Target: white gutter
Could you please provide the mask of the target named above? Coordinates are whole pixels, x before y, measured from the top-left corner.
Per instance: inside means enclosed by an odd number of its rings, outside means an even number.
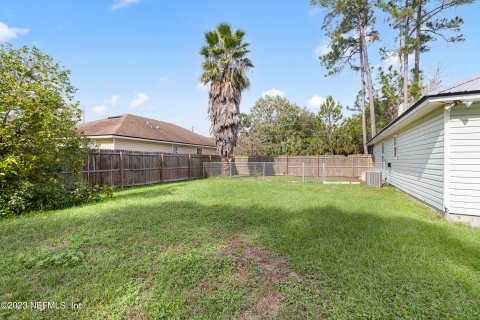
[[[163,140],[159,140],[142,138],[130,137],[114,135],[85,135],[86,137],[94,139],[120,139],[129,140],[144,141],[158,143],[165,143],[177,145],[185,145],[197,147],[208,147],[215,148],[217,147],[209,145],[193,144],[189,143],[175,142]]]

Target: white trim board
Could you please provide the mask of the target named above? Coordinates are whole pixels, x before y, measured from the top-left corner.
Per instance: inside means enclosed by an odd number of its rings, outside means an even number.
[[[114,135],[86,135],[87,138],[94,139],[120,139],[127,140],[144,141],[158,143],[173,144],[178,145],[182,145],[198,147],[215,148],[217,147],[215,146],[207,145],[195,144],[179,142],[175,142],[163,140],[159,140],[142,138],[131,137]]]

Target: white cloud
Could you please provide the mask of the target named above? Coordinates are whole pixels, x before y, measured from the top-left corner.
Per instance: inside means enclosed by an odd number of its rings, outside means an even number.
[[[307,102],[307,107],[311,109],[319,109],[320,105],[324,103],[326,100],[325,98],[317,95],[312,96]]]
[[[316,57],[317,57],[328,54],[331,50],[331,48],[329,44],[324,44],[319,46],[315,49],[315,53]]]
[[[141,92],[136,92],[133,98],[130,103],[130,107],[133,108],[137,108],[139,107],[150,99],[145,93]]]
[[[265,97],[267,96],[276,97],[274,96],[283,97],[281,98],[285,97],[285,92],[282,91],[274,88],[272,88],[262,93],[262,97],[266,98]]]
[[[107,112],[107,106],[105,105],[98,105],[96,106],[92,109],[92,112],[97,115],[105,115]]]
[[[116,106],[118,102],[118,100],[121,98],[117,95],[112,95],[111,100],[110,98],[110,103],[112,106]]]
[[[400,67],[400,63],[398,53],[394,52],[388,52],[386,57],[383,63],[384,63],[384,67],[385,69],[391,66],[392,66],[396,69],[398,69]],[[408,58],[408,62],[410,66],[413,62],[413,58],[414,58],[413,54],[410,54]]]
[[[207,91],[209,88],[209,86],[199,82],[197,85],[197,89],[201,90],[202,91]]]
[[[29,32],[29,29],[23,28],[10,28],[9,26],[2,22],[0,22],[0,42],[5,41],[9,41],[14,38],[15,38],[19,35],[21,35],[25,34]]]
[[[142,0],[117,0],[113,5],[112,3],[111,9],[114,10],[120,9],[126,7],[140,2]]]
[[[164,83],[168,81],[168,77],[164,76],[163,76],[159,78],[158,77],[158,82],[160,83]]]

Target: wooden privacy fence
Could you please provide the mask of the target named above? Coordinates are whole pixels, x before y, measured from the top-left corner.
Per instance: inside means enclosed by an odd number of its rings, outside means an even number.
[[[219,156],[206,155],[186,154],[154,153],[122,150],[91,150],[81,172],[81,177],[91,185],[109,185],[121,187],[126,187],[151,184],[174,181],[194,179],[203,177],[203,162],[210,162],[221,161]]]
[[[272,163],[272,165],[266,167],[268,175],[304,176],[321,178],[322,176],[327,177],[335,177],[356,178],[360,177],[362,172],[374,170],[373,156],[369,155],[318,155],[316,156],[274,156],[236,157],[235,161],[238,174],[243,174],[240,170],[249,170],[249,166],[242,166],[242,164],[253,163]]]

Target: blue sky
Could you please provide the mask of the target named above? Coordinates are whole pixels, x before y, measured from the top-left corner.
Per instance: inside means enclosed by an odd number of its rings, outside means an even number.
[[[247,32],[246,40],[251,44],[251,59],[256,67],[250,72],[251,86],[243,95],[241,111],[246,113],[258,98],[266,92],[281,94],[296,103],[315,111],[322,98],[331,95],[345,105],[352,105],[359,86],[358,74],[347,70],[339,76],[324,78],[325,71],[318,61],[317,54],[328,42],[320,28],[323,16],[321,11],[310,6],[308,0],[244,0],[240,1],[214,0],[197,1],[123,0],[68,1],[64,0],[2,0],[0,7],[0,41],[12,42],[14,46],[35,45],[72,71],[71,80],[78,89],[77,98],[85,109],[87,121],[125,113],[131,113],[175,123],[208,136],[209,126],[207,115],[207,90],[198,85],[201,59],[198,52],[204,41],[203,33],[214,28],[218,23],[226,22]],[[480,19],[480,6],[476,4],[450,11],[450,15],[458,14],[466,20],[463,29],[466,41],[458,44],[448,44],[440,40],[432,44],[432,51],[423,57],[423,69],[433,70],[439,62],[443,65],[445,82],[455,81],[480,73],[480,65],[477,57],[480,50]],[[380,46],[394,47],[392,35],[380,17],[377,24],[382,40],[370,49],[372,65],[383,65],[376,49]]]

